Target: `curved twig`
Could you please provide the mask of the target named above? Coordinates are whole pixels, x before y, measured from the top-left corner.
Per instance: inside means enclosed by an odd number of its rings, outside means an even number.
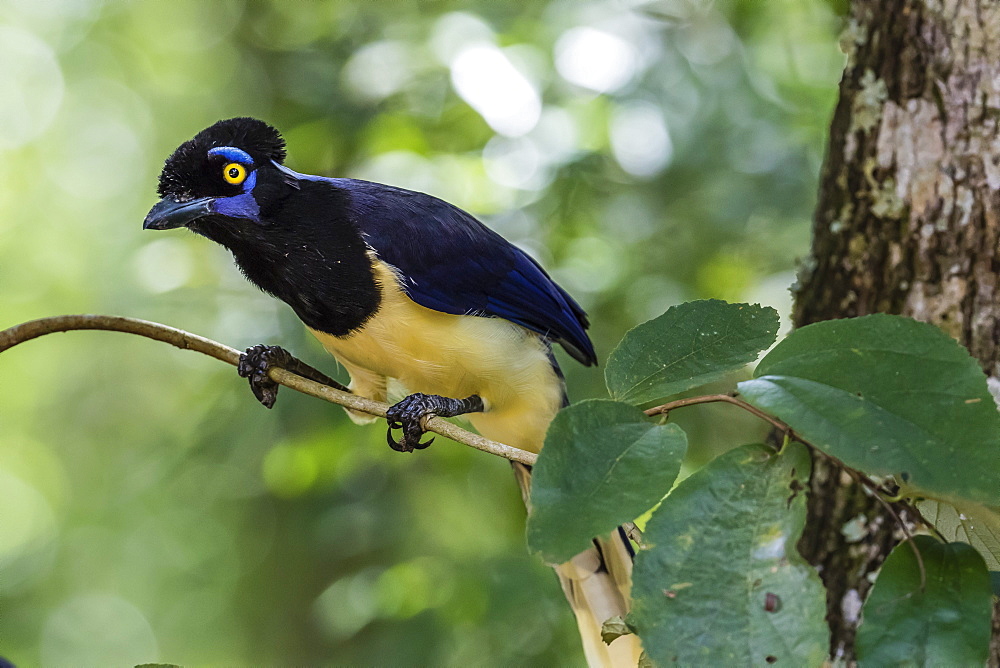
[[[644,411],[647,416],[664,415],[675,409],[698,404],[722,402],[735,405],[769,423],[774,427],[788,436],[797,440],[801,440],[787,424],[760,410],[732,394],[713,394],[680,399],[651,408]]]
[[[787,438],[793,439],[808,447],[811,451],[833,462],[852,476],[856,483],[868,488],[877,500],[895,520],[906,538],[913,546],[921,575],[921,583],[926,582],[926,572],[922,557],[912,540],[912,533],[906,522],[892,506],[890,502],[883,498],[881,486],[865,474],[846,465],[838,459],[825,452],[806,439],[794,432],[788,424],[760,410],[739,398],[734,394],[713,394],[675,400],[646,410],[645,414],[649,416],[661,415],[666,416],[671,411],[677,408],[708,403],[727,403],[737,406],[770,424]],[[905,503],[904,507],[922,520],[923,524],[938,530],[925,520],[913,504]]]
[[[52,333],[80,330],[104,330],[133,334],[170,344],[179,348],[199,352],[234,366],[238,364],[241,352],[214,341],[179,329],[153,322],[125,317],[100,315],[62,315],[30,321],[0,331],[0,353],[24,342]],[[387,404],[337,390],[279,368],[273,368],[268,373],[275,382],[305,394],[354,410],[385,418]],[[434,417],[425,421],[425,427],[431,431],[479,450],[532,466],[538,458],[536,454],[485,438],[461,428],[441,418]]]

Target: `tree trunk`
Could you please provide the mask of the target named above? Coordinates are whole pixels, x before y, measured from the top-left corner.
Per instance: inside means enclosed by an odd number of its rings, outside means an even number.
[[[1000,300],[997,293],[1000,168],[1000,4],[995,0],[856,0],[841,43],[848,56],[821,181],[811,256],[804,264],[796,292],[794,322],[797,327],[820,320],[880,312],[902,314],[937,325],[964,344],[980,362],[993,387],[1000,372]],[[867,575],[877,569],[900,537],[897,520],[839,471],[818,462],[812,488],[808,529],[799,548],[819,568],[829,590],[828,611],[833,655],[852,660],[858,608],[870,586]],[[862,515],[869,535],[850,544],[841,528]]]

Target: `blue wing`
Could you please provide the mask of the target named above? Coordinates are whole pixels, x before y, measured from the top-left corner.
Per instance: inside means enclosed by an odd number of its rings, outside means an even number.
[[[596,364],[596,356],[591,342],[585,331],[589,324],[585,312],[534,260],[464,211],[437,198],[421,193],[370,182],[347,179],[328,179],[333,185],[350,192],[352,213],[367,242],[383,260],[400,270],[404,290],[416,303],[431,309],[452,314],[500,317],[516,323],[559,343],[576,359],[587,366]]]

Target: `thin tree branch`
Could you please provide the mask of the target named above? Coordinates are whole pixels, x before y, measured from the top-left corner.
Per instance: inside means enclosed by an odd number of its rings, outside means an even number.
[[[769,423],[775,428],[792,438],[805,442],[795,434],[787,424],[773,417],[731,394],[713,394],[681,399],[666,403],[646,410],[645,414],[649,416],[662,415],[666,416],[671,411],[675,409],[699,404],[721,402],[735,405]]]
[[[133,334],[170,344],[179,348],[196,351],[235,366],[239,363],[241,352],[209,339],[158,323],[125,317],[98,315],[63,315],[26,322],[0,331],[0,353],[22,343],[47,334],[77,330],[104,330]],[[268,374],[275,382],[305,394],[357,411],[384,418],[389,407],[387,404],[337,390],[279,368],[272,368]],[[533,465],[537,458],[536,454],[485,438],[461,428],[441,418],[433,417],[424,422],[426,429],[479,450],[528,465]]]
[[[720,402],[735,405],[769,423],[786,437],[793,439],[808,447],[811,451],[835,463],[853,477],[856,483],[869,489],[877,500],[894,519],[914,549],[920,571],[922,584],[926,579],[926,572],[921,554],[912,541],[912,534],[906,522],[882,496],[882,489],[875,481],[863,473],[846,465],[838,459],[825,452],[792,430],[789,425],[763,412],[732,394],[717,394],[692,397],[673,401],[645,410],[647,416],[666,415],[674,409],[695,405]],[[913,504],[903,503],[904,508],[919,517],[923,524],[937,531],[935,527],[926,521]]]

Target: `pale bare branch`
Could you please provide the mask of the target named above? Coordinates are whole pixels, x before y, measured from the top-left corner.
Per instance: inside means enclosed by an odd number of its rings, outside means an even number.
[[[100,315],[63,315],[25,322],[0,332],[0,353],[18,344],[47,334],[77,330],[103,330],[133,334],[164,342],[180,348],[196,351],[235,366],[239,363],[240,351],[203,337],[158,323],[125,317]],[[354,410],[385,418],[387,404],[344,392],[315,382],[279,368],[273,368],[268,373],[275,382],[305,394]],[[491,440],[463,429],[441,418],[434,417],[423,422],[426,429],[479,450],[532,466],[538,458],[536,454]]]

